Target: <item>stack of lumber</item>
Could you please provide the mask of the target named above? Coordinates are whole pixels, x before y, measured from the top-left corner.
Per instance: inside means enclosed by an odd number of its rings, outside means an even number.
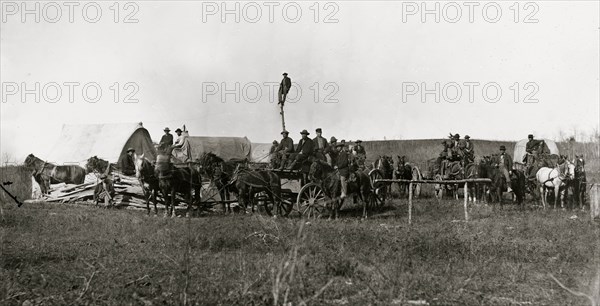
[[[88,174],[83,184],[67,184],[63,183],[50,185],[50,194],[43,195],[41,199],[30,201],[28,202],[74,203],[95,204],[93,200],[94,192],[96,185],[101,183],[98,175],[94,174]],[[135,177],[128,176],[118,173],[113,173],[113,182],[115,191],[115,195],[113,199],[115,206],[119,207],[121,206],[135,208],[146,209],[146,204],[143,190],[138,179]],[[220,200],[217,190],[206,182],[202,188],[201,195],[202,201],[214,202]],[[158,192],[157,203],[157,209],[164,209],[163,200]],[[185,209],[187,206],[179,204],[175,209]],[[153,203],[149,203],[152,210],[153,208]],[[103,201],[100,201],[99,205],[104,205]],[[180,203],[183,199],[178,196]]]

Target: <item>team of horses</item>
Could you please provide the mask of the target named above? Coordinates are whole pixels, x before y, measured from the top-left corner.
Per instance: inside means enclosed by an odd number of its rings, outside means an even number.
[[[268,214],[288,215],[290,211],[280,211],[290,206],[279,205],[282,201],[280,177],[270,170],[249,169],[246,160],[225,160],[212,153],[205,153],[194,162],[175,164],[168,150],[159,154],[156,160],[149,160],[143,155],[134,155],[136,175],[142,187],[146,204],[147,212],[151,213],[150,202],[154,203],[154,213],[158,214],[157,204],[159,192],[166,208],[165,215],[174,217],[179,195],[188,204],[186,214],[202,210],[200,196],[204,177],[217,189],[223,212],[231,212],[232,193],[236,195],[238,203],[244,210],[250,206],[253,213],[257,198],[262,197],[272,202],[275,212],[265,203],[265,209]],[[555,208],[559,203],[563,209],[568,188],[572,189],[574,206],[583,207],[585,200],[586,182],[584,157],[578,154],[573,162],[567,160],[558,168],[557,163],[559,156],[547,153],[544,157],[526,161],[532,167],[528,177],[524,170],[513,169],[510,174],[513,197],[522,208],[526,193],[540,198],[544,209],[547,205],[549,192],[553,191]],[[389,156],[379,156],[375,161],[369,174],[363,170],[353,171],[348,181],[348,195],[354,196],[354,202],[363,203],[363,217],[367,217],[368,205],[372,203],[372,197],[391,192],[391,184],[383,183],[373,183],[371,175],[373,171],[378,172],[380,178],[409,180],[414,179],[415,166],[408,163],[405,156],[397,156],[397,163]],[[500,160],[498,155],[482,156],[478,162],[470,163],[463,167],[459,162],[450,163],[446,171],[447,176],[435,175],[435,180],[487,178],[491,180],[491,184],[469,184],[469,201],[475,202],[479,199],[503,205],[503,195],[509,187],[499,166]],[[87,173],[94,172],[109,174],[110,163],[94,156],[88,160],[86,168],[75,165],[54,165],[30,154],[25,161],[25,166],[30,168],[33,176],[40,186],[43,194],[49,193],[49,185],[59,183],[82,184]],[[310,180],[320,185],[329,202],[333,216],[337,218],[342,204],[340,179],[337,171],[326,162],[314,158],[310,163],[308,176]],[[442,191],[448,192],[458,199],[458,184],[435,184],[436,196],[441,196]],[[399,192],[405,195],[408,191],[409,183],[397,183]]]
[[[573,163],[564,156],[559,156],[555,154],[546,154],[537,157],[536,162],[528,161],[530,167],[527,174],[525,169],[511,169],[510,174],[510,186],[513,192],[513,200],[523,208],[527,192],[534,198],[539,198],[544,209],[548,206],[548,196],[551,190],[554,197],[554,209],[560,204],[561,209],[565,207],[565,200],[570,189],[573,193],[573,207],[578,205],[581,209],[585,203],[585,191],[586,181],[583,155],[577,155]],[[469,184],[469,201],[475,202],[479,199],[488,202],[503,204],[503,193],[507,192],[509,186],[500,168],[500,156],[495,154],[490,156],[484,156],[476,163],[470,163],[463,167],[459,162],[450,163],[447,177],[443,178],[438,174],[434,179],[440,180],[449,179],[456,180],[482,178],[490,179],[491,183],[481,183]],[[458,184],[448,184],[452,194],[457,198]],[[560,159],[564,160],[563,164],[557,165]]]

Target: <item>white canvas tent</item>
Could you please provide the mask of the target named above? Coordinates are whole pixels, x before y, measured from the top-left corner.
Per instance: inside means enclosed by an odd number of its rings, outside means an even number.
[[[515,145],[513,157],[513,163],[523,164],[523,159],[526,154],[526,145],[528,141],[528,139],[524,139],[519,141],[515,144]],[[557,145],[553,140],[547,139],[543,139],[545,144],[552,155],[553,154],[559,154],[558,146]]]
[[[134,148],[137,154],[144,154],[148,159],[153,160],[156,158],[156,151],[148,132],[141,123],[96,124],[64,124],[59,139],[46,155],[40,154],[39,157],[49,162],[57,164],[77,164],[84,167],[87,159],[93,156],[106,160],[112,163],[117,163],[122,155],[126,154],[126,151],[129,147]]]

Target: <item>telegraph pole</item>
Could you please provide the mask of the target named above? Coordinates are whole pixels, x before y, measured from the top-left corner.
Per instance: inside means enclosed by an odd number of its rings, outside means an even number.
[[[281,117],[282,129],[284,131],[286,130],[285,126],[284,109],[284,104],[282,103],[280,103],[280,113]]]

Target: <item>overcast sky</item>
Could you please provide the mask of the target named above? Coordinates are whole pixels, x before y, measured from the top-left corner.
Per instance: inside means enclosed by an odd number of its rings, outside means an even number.
[[[471,135],[472,139],[520,140],[530,133],[549,138],[557,137],[559,131],[590,131],[599,125],[599,5],[597,1],[558,2],[550,1],[524,3],[500,2],[483,10],[484,1],[478,6],[458,1],[458,6],[439,1],[439,23],[431,13],[422,21],[420,2],[361,1],[320,3],[298,2],[283,9],[285,3],[239,2],[239,23],[233,13],[222,16],[220,2],[195,2],[139,1],[127,6],[111,7],[113,2],[97,2],[102,14],[94,24],[96,6],[73,6],[73,23],[69,22],[69,7],[60,2],[61,16],[57,18],[55,7],[40,2],[40,21],[36,23],[34,14],[21,16],[22,8],[3,1],[0,35],[2,97],[1,110],[1,150],[21,159],[28,153],[43,155],[55,141],[63,123],[143,122],[155,140],[159,138],[165,125],[173,129],[185,123],[193,136],[245,136],[254,142],[269,142],[280,137],[281,123],[277,104],[270,102],[268,82],[279,82],[285,70],[295,83],[289,99],[298,98],[285,104],[286,126],[296,141],[302,129],[324,128],[324,136],[351,139],[412,139],[445,137],[449,132]],[[96,82],[102,90],[102,97],[94,103],[83,100],[82,86]],[[21,102],[22,83],[32,90],[36,82],[40,82],[40,103],[30,94]],[[231,93],[221,99],[222,84],[232,91],[240,83],[239,103]],[[423,85],[432,92],[438,82],[440,103],[435,103],[435,94],[427,94],[421,103]],[[71,104],[67,82],[78,82]],[[55,88],[52,82],[60,85],[63,96],[54,104]],[[115,82],[120,84],[118,103],[114,102]],[[90,86],[87,98],[93,100],[96,91]],[[123,103],[129,93],[136,103]],[[436,2],[427,2],[427,9],[435,9]],[[473,91],[473,102],[469,102],[470,87]],[[496,100],[496,88],[503,92]],[[458,88],[463,96],[455,99]],[[235,12],[234,2],[227,7]],[[257,97],[257,83],[262,93]],[[269,4],[273,11],[270,22]]]

